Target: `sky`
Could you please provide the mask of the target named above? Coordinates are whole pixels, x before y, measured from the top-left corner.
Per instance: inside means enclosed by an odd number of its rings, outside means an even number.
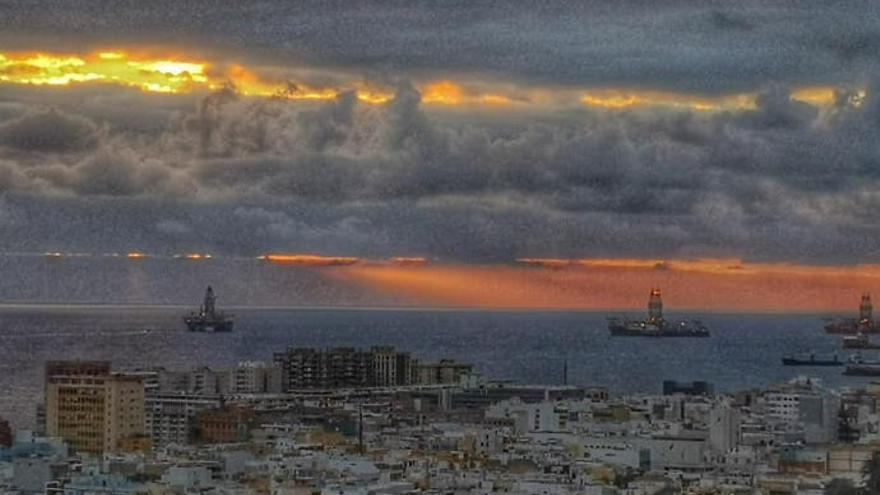
[[[288,253],[354,259],[344,265],[315,258],[297,259],[336,287],[349,284],[424,304],[529,307],[588,307],[640,305],[650,286],[662,284],[686,306],[713,308],[851,308],[862,291],[879,291],[880,101],[877,95],[880,15],[872,2],[542,2],[233,2],[0,1],[0,251],[8,255],[141,253],[170,259],[180,253],[210,253],[216,260]]]

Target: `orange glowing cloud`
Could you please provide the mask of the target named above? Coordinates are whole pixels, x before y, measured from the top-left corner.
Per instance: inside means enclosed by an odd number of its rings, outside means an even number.
[[[817,266],[742,262],[738,260],[706,260],[604,259],[556,260],[526,259],[521,266],[436,265],[416,268],[396,265],[358,265],[332,272],[332,276],[394,295],[418,305],[490,308],[569,309],[642,308],[651,287],[662,287],[668,307],[682,309],[786,311],[853,310],[864,291],[880,293],[880,266]]]
[[[212,259],[212,255],[205,253],[188,253],[184,254],[177,254],[172,257],[179,259],[183,259],[192,261],[196,261]]]
[[[184,55],[162,57],[123,50],[105,50],[82,55],[39,53],[0,53],[0,83],[45,86],[66,86],[79,83],[112,84],[136,88],[145,92],[160,93],[184,93],[199,89],[216,90],[232,84],[240,94],[247,96],[271,97],[295,100],[332,100],[347,91],[353,91],[360,102],[371,104],[383,104],[394,98],[393,92],[388,89],[359,82],[339,87],[319,87],[300,82],[262,77],[252,70],[238,63],[215,67],[208,61],[193,59]],[[459,104],[465,95],[459,86],[448,81],[426,83],[419,88],[427,103]],[[499,105],[510,101],[505,95],[487,94],[467,97],[469,102]]]
[[[316,87],[303,83],[266,80],[242,65],[232,64],[218,72],[211,63],[182,55],[163,57],[120,50],[96,52],[84,55],[37,53],[0,53],[0,83],[57,86],[65,86],[78,83],[91,83],[112,84],[136,88],[150,93],[184,93],[199,89],[206,90],[217,90],[231,83],[240,94],[247,96],[278,97],[294,100],[327,100],[335,98],[344,91],[354,90],[359,100],[374,104],[384,103],[394,97],[390,92],[360,84],[347,88]]]
[[[552,267],[562,266],[596,268],[619,268],[649,270],[665,270],[681,272],[696,272],[713,274],[740,275],[773,274],[790,276],[794,275],[838,277],[855,276],[880,277],[880,265],[823,266],[800,265],[788,263],[765,263],[745,262],[736,258],[663,259],[615,258],[558,259],[554,258],[521,258],[516,261],[525,265]]]
[[[305,254],[271,253],[260,256],[259,259],[278,264],[293,265],[320,266],[337,266],[352,265],[358,263],[361,259],[354,257],[322,256],[323,255]]]
[[[588,106],[615,110],[654,106],[681,108],[697,111],[746,110],[756,109],[758,92],[740,93],[710,96],[649,90],[627,90],[606,88],[590,90],[581,96],[581,102]],[[791,99],[819,107],[827,107],[834,104],[838,88],[830,86],[810,86],[794,89],[790,95]],[[865,93],[862,89],[856,92],[862,99]],[[854,103],[859,104],[860,97]]]
[[[111,84],[134,88],[151,93],[181,93],[216,90],[231,85],[244,96],[280,98],[292,100],[332,100],[347,92],[354,92],[359,101],[368,104],[382,104],[394,99],[393,89],[351,79],[347,82],[325,87],[283,77],[289,71],[282,68],[259,69],[241,64],[212,61],[206,57],[167,50],[163,52],[133,49],[105,49],[87,53],[0,52],[0,84],[18,84],[42,86],[67,86],[77,84]],[[420,81],[416,85],[426,105],[502,107],[527,105],[538,108],[555,108],[567,106],[577,101],[591,107],[618,110],[652,106],[662,106],[699,111],[748,110],[756,107],[757,92],[720,95],[704,95],[645,89],[601,88],[579,88],[557,89],[525,86],[503,81],[456,81],[441,79]],[[838,88],[831,86],[806,86],[793,89],[790,98],[819,107],[827,107],[834,103]],[[852,103],[856,105],[863,99],[865,92],[861,89]]]
[[[446,80],[444,80],[425,84],[419,87],[423,102],[427,104],[453,105],[470,104],[491,105],[500,106],[513,104],[514,100],[510,97],[506,95],[498,93],[482,93],[473,89],[466,90],[462,85]]]
[[[174,93],[189,91],[197,87],[208,85],[210,81],[205,73],[207,64],[201,61],[185,60],[172,57],[165,58],[145,59],[134,58],[123,52],[99,52],[83,56],[36,53],[0,53],[0,82],[7,83],[38,85],[61,86],[77,83],[107,83],[133,87],[149,92]]]
[[[549,258],[518,258],[517,262],[524,265],[547,268],[558,269],[569,267],[573,264],[572,260]]]
[[[428,260],[423,257],[393,257],[389,260],[392,265],[407,266],[423,266],[427,264]]]
[[[462,101],[463,95],[461,87],[449,81],[440,81],[438,82],[429,84],[421,88],[422,97],[422,101],[426,103],[458,104]]]
[[[589,106],[610,109],[621,109],[646,106],[661,106],[685,108],[698,111],[711,111],[727,109],[755,109],[755,94],[739,94],[716,96],[707,96],[660,91],[648,90],[595,89],[588,92],[581,97],[581,102]]]

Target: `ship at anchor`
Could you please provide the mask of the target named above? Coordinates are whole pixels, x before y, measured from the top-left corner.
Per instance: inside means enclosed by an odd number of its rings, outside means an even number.
[[[192,312],[183,318],[188,330],[192,332],[228,332],[233,330],[234,324],[233,315],[228,315],[223,312],[216,309],[216,299],[212,287],[208,286],[206,292],[203,303],[200,307],[198,312]]]
[[[612,336],[651,337],[709,337],[709,331],[707,327],[700,322],[687,320],[673,321],[663,318],[663,306],[660,288],[652,288],[650,294],[648,305],[648,318],[641,320],[632,320],[617,318],[610,318],[608,327]]]
[[[861,297],[859,308],[859,314],[858,318],[846,318],[834,321],[825,326],[826,333],[832,334],[855,335],[863,334],[880,333],[880,326],[876,325],[873,318],[873,307],[870,293],[864,293]]]

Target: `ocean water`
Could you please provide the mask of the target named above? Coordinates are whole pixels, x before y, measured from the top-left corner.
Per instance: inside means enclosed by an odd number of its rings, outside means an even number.
[[[763,386],[801,376],[812,376],[835,388],[864,385],[871,379],[843,376],[841,367],[815,368],[783,367],[780,357],[790,353],[849,356],[840,347],[839,337],[824,334],[819,314],[689,314],[710,326],[711,338],[663,339],[611,337],[606,330],[606,312],[473,311],[398,309],[236,309],[236,331],[226,334],[187,333],[180,318],[187,309],[177,306],[102,306],[0,305],[0,416],[10,420],[16,428],[32,427],[36,404],[41,400],[44,362],[56,359],[107,359],[117,367],[163,366],[170,369],[187,369],[196,365],[230,366],[242,360],[271,360],[272,353],[293,346],[369,346],[387,343],[427,361],[447,357],[475,364],[477,370],[489,379],[509,379],[532,383],[562,383],[564,362],[568,362],[569,384],[606,386],[613,395],[638,392],[659,393],[664,379],[710,381],[720,393]]]

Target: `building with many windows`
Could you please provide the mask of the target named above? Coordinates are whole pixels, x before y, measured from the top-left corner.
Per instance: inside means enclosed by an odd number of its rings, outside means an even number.
[[[427,362],[419,362],[413,366],[414,382],[423,385],[436,385],[440,384],[449,385],[455,385],[460,384],[462,377],[472,374],[473,370],[473,365],[456,361],[451,359],[441,359],[440,361],[431,363]]]
[[[290,348],[284,352],[275,354],[274,361],[281,367],[282,386],[285,391],[309,389],[359,388],[379,386],[377,379],[382,381],[382,385],[399,384],[408,384],[410,379],[398,373],[397,360],[398,353],[391,348],[384,347],[367,350],[348,347],[336,347],[323,349],[311,348]]]
[[[412,365],[412,360],[409,353],[397,352],[393,346],[378,346],[371,349],[372,359],[372,383],[374,386],[387,387],[392,386],[407,385],[411,383],[413,370]]]
[[[65,362],[48,362],[45,369],[45,409],[46,433],[50,436],[59,437],[67,441],[76,451],[98,453],[120,450],[123,440],[144,437],[144,385],[142,377],[111,372],[109,362],[81,361]]]
[[[201,395],[181,393],[171,393],[169,394],[151,394],[146,397],[145,414],[145,429],[154,446],[163,446],[171,444],[186,445],[196,438],[198,425],[197,420],[198,415],[201,411],[220,407],[222,402],[219,396]]]

